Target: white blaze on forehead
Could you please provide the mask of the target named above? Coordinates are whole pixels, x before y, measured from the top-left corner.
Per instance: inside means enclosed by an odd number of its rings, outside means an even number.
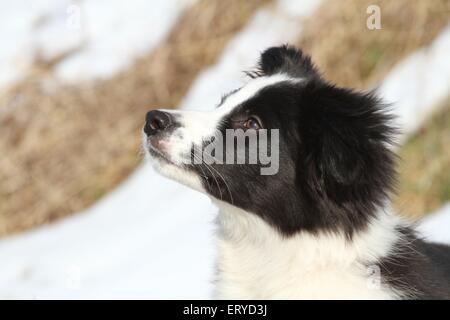
[[[292,82],[296,82],[301,81],[301,79],[289,77],[287,74],[275,74],[277,75],[259,77],[251,80],[244,86],[227,97],[224,102],[219,108],[209,111],[168,111],[169,112],[177,115],[181,126],[174,132],[170,138],[171,152],[172,160],[176,162],[181,161],[182,155],[190,153],[191,145],[201,145],[203,141],[210,138],[215,132],[226,115],[230,114],[235,108],[256,95],[264,88],[278,83],[287,81]]]
[[[288,81],[293,82],[299,81],[301,79],[296,79],[289,76],[285,74],[277,74],[272,76],[266,77],[259,77],[251,80],[243,87],[239,90],[229,96],[225,101],[222,106],[217,109],[218,113],[223,116],[229,113],[236,107],[253,97],[260,91],[266,87],[276,84],[276,83]]]

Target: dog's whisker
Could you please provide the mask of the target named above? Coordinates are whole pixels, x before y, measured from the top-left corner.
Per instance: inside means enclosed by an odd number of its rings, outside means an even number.
[[[201,163],[201,165],[205,165],[205,167],[211,174],[216,183],[221,199],[222,201],[223,199],[223,197],[221,189],[216,177],[212,171],[207,164],[203,162],[201,158],[194,152],[193,154],[192,152],[193,157]]]
[[[231,204],[234,204],[233,197],[229,186],[227,182],[223,176],[218,170],[211,166],[210,166],[218,175],[224,183],[226,187],[230,197],[230,200]],[[212,158],[210,159],[214,159],[211,155],[207,154],[204,154],[206,155],[210,157]]]

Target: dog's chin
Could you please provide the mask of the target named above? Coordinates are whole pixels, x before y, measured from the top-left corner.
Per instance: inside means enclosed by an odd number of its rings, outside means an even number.
[[[152,162],[153,163],[161,165],[166,164],[164,165],[169,165],[177,167],[181,167],[180,166],[176,164],[172,159],[171,161],[170,155],[154,147],[150,144],[148,144],[147,151],[148,155]]]
[[[170,179],[178,182],[193,189],[204,193],[206,192],[202,184],[201,179],[198,174],[191,170],[186,166],[173,161],[169,154],[160,150],[159,150],[149,143],[144,143],[144,147],[146,151],[146,157],[152,165],[154,169],[162,175]]]

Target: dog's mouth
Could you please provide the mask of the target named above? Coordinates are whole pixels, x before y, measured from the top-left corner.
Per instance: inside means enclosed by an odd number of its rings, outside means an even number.
[[[175,163],[170,160],[166,155],[159,150],[154,147],[150,145],[148,148],[148,150],[151,156],[163,162],[173,165],[175,165]]]
[[[178,166],[175,162],[171,160],[170,156],[167,150],[167,145],[165,141],[159,138],[153,138],[147,137],[146,140],[146,146],[149,153],[152,157],[160,161],[171,165]]]
[[[161,162],[167,164],[186,170],[194,170],[194,167],[201,168],[199,167],[204,167],[204,163],[198,163],[196,166],[187,164],[178,164],[171,159],[169,154],[165,146],[164,140],[162,140],[147,138],[147,147],[148,151],[152,158],[156,159]],[[205,181],[207,186],[212,190],[214,186],[215,177],[206,173],[208,173],[206,167],[203,169],[198,169],[202,172],[199,175],[200,178]]]

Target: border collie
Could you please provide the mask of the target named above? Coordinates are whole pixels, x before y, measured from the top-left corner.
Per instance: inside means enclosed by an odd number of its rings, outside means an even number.
[[[216,109],[209,112],[154,110],[147,114],[144,129],[144,146],[153,165],[162,174],[209,195],[220,210],[218,217],[218,264],[216,293],[218,298],[255,299],[450,299],[450,247],[425,242],[416,235],[413,227],[390,212],[389,199],[394,189],[396,157],[393,148],[396,131],[389,109],[372,93],[364,93],[338,87],[324,80],[307,55],[292,46],[271,47],[262,53],[256,70],[248,73],[250,79],[246,85],[225,95]],[[211,144],[222,145],[217,135],[232,130],[257,132],[277,129],[278,171],[274,174],[261,174],[262,163],[230,163],[191,161],[195,150]]]

